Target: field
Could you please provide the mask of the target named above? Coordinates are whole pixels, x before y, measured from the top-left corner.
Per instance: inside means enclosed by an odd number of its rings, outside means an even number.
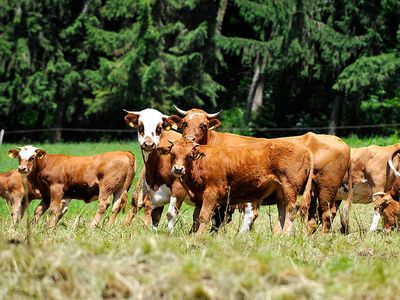
[[[25,219],[15,227],[12,226],[9,209],[3,200],[0,204],[0,299],[122,299],[323,299],[394,299],[399,297],[400,287],[400,271],[400,234],[368,233],[372,215],[372,205],[353,205],[351,213],[351,233],[345,237],[339,233],[339,221],[335,220],[333,233],[327,234],[317,233],[309,237],[302,233],[304,224],[297,222],[294,232],[289,236],[271,235],[271,229],[276,220],[276,207],[264,207],[251,233],[243,235],[237,234],[243,216],[236,214],[233,222],[222,228],[218,234],[189,235],[192,207],[183,206],[174,234],[167,234],[165,215],[157,232],[143,225],[141,212],[129,227],[123,227],[124,213],[120,214],[115,225],[111,227],[104,225],[93,230],[88,229],[88,225],[95,213],[97,201],[88,205],[78,200],[71,202],[70,209],[56,228],[50,230],[46,225],[47,214],[30,232],[30,246],[26,241],[27,232]],[[78,155],[88,155],[111,150],[124,149],[133,151],[141,165],[142,161],[137,144],[132,142],[108,143],[51,144],[39,145],[50,153],[62,153]],[[383,145],[397,143],[397,137],[362,140],[353,137],[345,141],[351,146],[364,146],[372,143]],[[17,167],[17,161],[7,158],[6,151],[16,145],[4,144],[0,146],[0,172]],[[30,217],[37,203],[30,204]]]

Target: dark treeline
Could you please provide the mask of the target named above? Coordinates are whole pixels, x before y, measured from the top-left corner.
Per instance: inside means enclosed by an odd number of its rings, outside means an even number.
[[[175,113],[172,103],[184,109],[199,107],[211,112],[224,109],[222,117],[225,128],[240,128],[244,133],[270,136],[299,133],[252,131],[251,128],[329,127],[329,132],[344,135],[354,132],[362,135],[394,133],[396,127],[358,130],[341,130],[340,126],[400,123],[400,57],[399,52],[400,30],[400,1],[396,0],[334,0],[258,0],[254,1],[224,0],[112,0],[87,0],[83,1],[63,0],[0,0],[0,127],[9,130],[52,128],[102,128],[125,129],[122,109],[137,110],[152,107],[169,114]],[[56,131],[32,135],[35,139],[65,140],[74,139],[78,134]]]

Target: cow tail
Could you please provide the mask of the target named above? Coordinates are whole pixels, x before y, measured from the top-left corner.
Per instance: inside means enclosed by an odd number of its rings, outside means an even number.
[[[310,168],[308,177],[306,185],[303,193],[303,197],[300,204],[300,214],[303,220],[307,217],[311,201],[312,196],[311,198],[312,183],[314,175],[314,158],[312,152],[308,149],[307,149],[309,154],[310,160]]]
[[[131,153],[130,152],[131,156],[129,157],[130,159],[130,166],[128,169],[123,191],[123,197],[126,199],[123,203],[122,209],[125,210],[128,197],[128,192],[131,186],[137,170],[137,162],[135,156]]]
[[[350,153],[348,166],[347,170],[348,178],[348,195],[343,208],[343,212],[340,219],[341,223],[341,232],[345,234],[349,233],[349,213],[353,200],[353,196],[352,169],[351,150],[350,148]]]

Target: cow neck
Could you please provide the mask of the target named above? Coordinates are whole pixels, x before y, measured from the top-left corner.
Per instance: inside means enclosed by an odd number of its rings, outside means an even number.
[[[145,176],[146,184],[151,187],[154,186],[155,183],[157,179],[158,162],[160,158],[156,150],[154,150],[147,154],[147,160],[145,160],[145,169],[146,167]]]
[[[43,170],[48,160],[48,155],[46,155],[40,159],[35,159],[35,162],[32,168],[32,170],[27,177],[28,181],[32,183],[33,186],[38,186],[40,181],[39,174],[41,170]]]
[[[211,130],[209,130],[207,131],[207,135],[205,135],[203,139],[199,141],[199,144],[203,145],[212,144],[213,140],[215,139],[215,135],[216,135],[215,131]]]

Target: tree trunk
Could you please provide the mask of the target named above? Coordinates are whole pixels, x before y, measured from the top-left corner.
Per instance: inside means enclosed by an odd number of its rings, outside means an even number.
[[[57,107],[55,115],[53,122],[53,128],[55,128],[51,135],[51,142],[54,143],[60,142],[60,141],[62,137],[61,126],[62,128],[64,114],[65,106],[65,102],[64,100],[60,100],[57,104]]]
[[[336,129],[339,123],[339,115],[341,108],[343,102],[341,101],[342,97],[342,95],[338,94],[336,94],[334,98],[334,102],[331,114],[329,128],[329,134],[336,135],[337,133]]]
[[[255,65],[254,73],[247,100],[245,116],[245,123],[249,123],[252,112],[256,112],[261,105],[262,107],[263,101],[263,96],[265,81],[264,73],[266,65],[266,57],[260,58],[259,53],[256,58]]]

